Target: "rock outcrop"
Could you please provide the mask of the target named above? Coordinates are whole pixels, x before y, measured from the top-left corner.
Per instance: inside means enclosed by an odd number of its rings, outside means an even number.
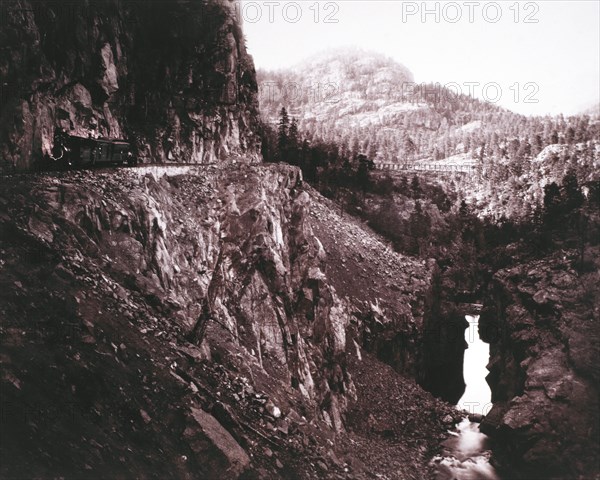
[[[350,470],[358,480],[396,471],[400,463],[404,478],[421,479],[446,425],[442,420],[453,408],[432,397],[409,378],[416,366],[412,353],[419,343],[423,304],[417,293],[427,289],[429,277],[422,263],[391,252],[355,220],[342,223],[324,199],[303,183],[299,170],[285,165],[219,165],[211,166],[157,166],[126,169],[4,176],[0,180],[0,285],[2,424],[1,474],[5,478],[46,476],[123,478],[132,475],[148,478],[221,478],[226,470],[229,478],[338,478]],[[375,353],[392,352],[400,375],[365,352],[361,345],[374,346],[378,325],[387,333],[389,350],[374,348]],[[341,268],[356,268],[361,274],[345,284]],[[322,243],[314,234],[328,231]],[[359,290],[363,278],[369,287]]]
[[[246,453],[227,430],[211,415],[201,409],[193,408],[192,413],[193,423],[184,430],[183,435],[188,441],[193,451],[201,455],[205,459],[204,463],[210,465],[206,469],[216,475],[222,475],[227,478],[237,478],[245,472],[250,465],[250,459]]]
[[[525,474],[539,478],[592,478],[597,469],[599,449],[598,382],[600,378],[597,322],[599,318],[598,303],[599,280],[598,273],[579,273],[571,267],[577,257],[576,253],[559,252],[547,258],[501,270],[494,276],[486,306],[480,321],[480,335],[492,344],[488,381],[491,386],[494,406],[481,425],[481,429],[498,440],[498,455],[505,464],[524,470]]]
[[[421,351],[422,364],[418,377],[420,385],[437,396],[453,404],[457,404],[465,390],[465,382],[463,374],[464,355],[467,344],[464,338],[465,330],[469,325],[464,316],[469,312],[462,310],[448,298],[456,291],[447,287],[443,291],[442,274],[437,267],[434,271],[431,291],[427,292],[427,307],[425,313],[425,318]]]
[[[242,372],[254,380],[252,389],[264,384],[279,392],[263,407],[276,422],[288,416],[293,408],[339,432],[345,429],[342,418],[347,402],[354,397],[354,385],[345,365],[346,329],[351,315],[323,273],[325,254],[306,220],[310,198],[302,188],[301,172],[293,167],[277,166],[258,168],[224,166],[186,175],[154,176],[143,169],[125,170],[109,173],[75,172],[59,176],[22,176],[3,184],[1,226],[5,256],[11,258],[17,270],[29,260],[16,247],[22,240],[50,257],[50,278],[42,278],[36,287],[28,279],[2,275],[8,304],[14,304],[13,294],[30,293],[34,301],[12,321],[33,335],[32,343],[46,339],[47,332],[36,338],[36,317],[50,317],[50,331],[62,321],[69,321],[83,345],[101,346],[80,363],[96,364],[113,344],[118,358],[141,355],[144,347],[128,345],[131,335],[158,336],[171,353],[165,353],[165,368],[187,387],[196,381],[183,367],[181,356],[203,361],[212,357],[227,365],[232,354],[243,360]],[[3,358],[15,367],[6,379],[15,402],[49,395],[53,388],[38,380],[48,368],[62,369],[52,361],[34,375],[30,361],[23,358],[23,338],[15,338],[15,348],[6,348]],[[195,419],[196,428],[182,433],[199,459],[220,457],[209,452],[230,450],[219,443],[232,443],[211,426],[216,422],[194,409],[181,414]],[[77,411],[109,396],[105,391],[127,386],[84,378],[72,388]],[[227,457],[215,462],[213,472],[226,465],[239,474],[247,462],[243,454]],[[133,402],[141,405],[143,420],[156,415],[132,387]],[[49,297],[61,300],[47,312],[36,311],[36,288],[42,305]],[[107,375],[113,369],[89,367],[78,376]],[[70,338],[67,350],[78,348],[76,338]],[[46,345],[60,359],[63,350]],[[3,308],[3,322],[11,315]],[[204,434],[195,433],[198,423]]]
[[[0,116],[0,169],[29,169],[35,161],[51,151],[55,129],[61,129],[78,136],[97,136],[128,139],[135,147],[139,161],[197,163],[212,163],[221,158],[237,155],[248,160],[258,160],[260,148],[257,134],[257,87],[253,63],[246,50],[235,2],[230,0],[210,0],[194,2],[150,2],[106,0],[76,2],[13,0],[2,3],[0,39],[0,84],[2,88],[2,112]]]

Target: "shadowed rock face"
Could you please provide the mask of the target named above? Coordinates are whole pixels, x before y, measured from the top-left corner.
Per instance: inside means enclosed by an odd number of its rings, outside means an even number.
[[[463,365],[465,348],[464,333],[465,329],[468,324],[461,313],[450,305],[446,305],[444,310],[437,317],[428,317],[425,332],[423,346],[423,359],[422,376],[420,380],[420,385],[437,396],[453,404],[458,403],[465,390],[465,381],[463,377]]]
[[[423,307],[420,292],[427,290],[429,275],[424,263],[386,250],[384,244],[355,221],[343,221],[318,194],[302,181],[298,168],[281,165],[218,165],[210,166],[186,165],[4,176],[0,177],[0,341],[2,408],[0,423],[3,439],[0,451],[0,476],[10,478],[66,477],[139,478],[341,478],[350,462],[355,479],[373,478],[372,472],[385,472],[388,478],[422,478],[432,453],[456,412],[361,349],[377,325],[390,333],[394,328],[411,343],[400,368],[409,375],[416,366],[412,347],[419,344]],[[369,298],[378,298],[366,320],[362,309]],[[207,321],[204,329],[195,329],[198,319]],[[356,273],[347,285],[348,269]]]
[[[198,466],[211,479],[226,469],[234,479],[247,467],[248,457],[211,417],[199,411],[215,404],[195,396],[203,381],[193,365],[211,358],[237,372],[235,380],[243,385],[236,396],[251,404],[264,399],[253,394],[260,389],[269,392],[269,402],[262,407],[271,421],[287,431],[291,420],[282,420],[294,409],[340,433],[343,429],[343,415],[348,401],[355,397],[353,382],[346,368],[346,331],[351,315],[324,275],[325,255],[307,220],[310,197],[303,188],[300,172],[291,166],[197,167],[200,174],[165,176],[147,174],[145,169],[125,169],[104,173],[85,171],[54,175],[22,175],[2,182],[0,216],[3,306],[0,312],[5,334],[1,356],[9,367],[2,381],[3,401],[14,407],[29,403],[48,410],[63,403],[72,406],[37,438],[38,427],[15,415],[2,431],[15,440],[3,452],[4,473],[36,476],[39,468],[50,468],[55,474],[70,472],[80,476],[88,468],[109,475],[120,475],[125,467],[108,445],[114,442],[93,422],[97,411],[104,423],[122,431],[115,443],[136,450],[136,471],[145,472],[177,461],[186,476]],[[103,458],[82,459],[86,446],[77,447],[80,434],[105,446]],[[54,465],[30,464],[21,457],[33,448],[46,452]],[[158,455],[145,467],[141,458],[163,443],[166,457]],[[189,335],[206,310],[210,313],[202,335]],[[229,389],[227,380],[203,387],[213,395]],[[73,458],[72,464],[51,446],[61,443]],[[112,411],[110,405],[131,405],[129,412]],[[77,423],[70,434],[61,429]],[[69,411],[78,419],[63,418]],[[63,323],[71,325],[63,336]]]
[[[0,71],[2,86],[2,110],[0,121],[2,169],[26,169],[51,150],[55,128],[59,128],[80,136],[94,135],[129,139],[136,147],[140,161],[208,163],[229,155],[244,155],[248,160],[258,159],[257,118],[257,87],[252,59],[247,53],[233,2],[222,0],[180,2],[163,0],[148,2],[129,0],[86,0],[79,2],[52,0],[11,0],[2,4]]]
[[[508,465],[519,465],[530,475],[545,478],[589,478],[597,467],[598,449],[598,331],[598,279],[597,274],[579,274],[570,267],[568,259],[557,254],[552,257],[500,271],[494,276],[488,301],[480,322],[482,338],[492,344],[488,378],[492,389],[494,407],[482,423],[482,431],[500,439]]]

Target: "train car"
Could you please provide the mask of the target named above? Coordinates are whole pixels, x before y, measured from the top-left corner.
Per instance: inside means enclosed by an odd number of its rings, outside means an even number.
[[[52,151],[48,156],[46,164],[47,168],[57,168],[61,169],[109,166],[137,165],[137,161],[128,142],[118,139],[94,138],[90,137],[88,138],[71,135],[61,131],[56,131],[54,139],[54,145]]]

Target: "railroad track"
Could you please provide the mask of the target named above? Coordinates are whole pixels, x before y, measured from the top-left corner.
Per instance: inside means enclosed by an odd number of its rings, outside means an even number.
[[[5,168],[0,170],[0,176],[5,177],[17,175],[31,175],[35,174],[40,175],[48,174],[48,175],[71,172],[83,172],[108,173],[115,170],[138,171],[151,173],[161,170],[166,172],[170,171],[185,173],[185,171],[198,170],[204,169],[216,166],[223,166],[228,165],[228,162],[211,162],[213,163],[199,164],[171,163],[172,164],[158,163],[144,163],[135,165],[93,166],[79,168],[77,167],[61,169],[47,169],[27,171],[18,171],[13,169],[9,170]]]

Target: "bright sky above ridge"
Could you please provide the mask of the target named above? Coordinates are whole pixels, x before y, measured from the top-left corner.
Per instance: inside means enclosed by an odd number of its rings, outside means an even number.
[[[417,2],[389,0],[346,0],[326,1],[244,0],[240,8],[249,50],[258,68],[274,69],[292,66],[313,54],[332,47],[353,46],[382,53],[402,63],[413,72],[416,82],[434,82],[458,84],[463,93],[473,92],[475,96],[493,101],[516,112],[527,114],[573,114],[595,105],[600,97],[600,2],[596,0],[519,2],[511,1]]]

